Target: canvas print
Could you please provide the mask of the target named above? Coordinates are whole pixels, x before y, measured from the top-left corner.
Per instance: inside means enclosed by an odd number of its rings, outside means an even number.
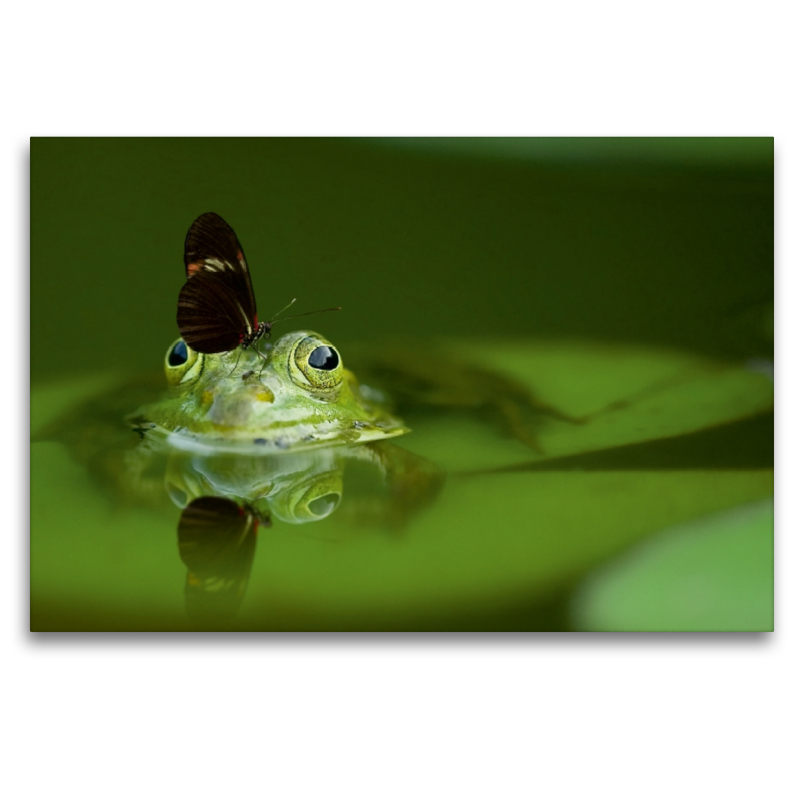
[[[224,139],[33,138],[31,142],[31,477],[30,622],[32,631],[768,631],[773,629],[773,140],[768,138]]]

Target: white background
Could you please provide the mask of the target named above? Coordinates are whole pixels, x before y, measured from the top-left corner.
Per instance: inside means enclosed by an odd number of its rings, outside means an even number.
[[[6,251],[3,327],[6,372],[3,477],[10,515],[3,534],[2,748],[7,797],[153,798],[242,796],[379,798],[442,797],[784,798],[798,796],[798,536],[796,446],[798,221],[797,28],[787,2],[635,2],[421,2],[161,3],[14,3],[3,11],[2,80],[2,221]],[[416,134],[481,135],[763,135],[776,136],[776,238],[778,314],[778,495],[775,635],[605,635],[345,636],[35,635],[28,632],[28,327],[37,324],[29,305],[29,135]]]

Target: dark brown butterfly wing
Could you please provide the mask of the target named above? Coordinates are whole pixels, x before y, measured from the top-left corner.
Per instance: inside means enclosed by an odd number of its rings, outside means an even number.
[[[184,256],[187,280],[179,298],[178,325],[182,338],[196,351],[206,353],[226,352],[235,349],[245,336],[251,335],[257,327],[257,307],[245,255],[233,229],[217,214],[210,212],[199,216],[190,227],[185,241]]]
[[[214,273],[201,271],[188,280],[180,291],[178,305],[177,322],[181,337],[195,351],[203,353],[216,353],[232,351],[239,345],[244,337],[252,334],[255,329],[255,318],[248,307],[242,303],[242,295],[231,273]]]
[[[255,514],[247,508],[242,509],[232,500],[216,497],[203,497],[194,500],[184,509],[178,524],[178,538],[180,557],[188,569],[185,588],[187,612],[191,617],[207,621],[233,617],[241,604],[247,585],[255,551],[258,520]]]
[[[191,277],[199,271],[210,271],[237,270],[249,273],[242,246],[232,228],[217,213],[209,212],[200,216],[192,223],[186,237],[184,248],[184,258],[187,279]]]

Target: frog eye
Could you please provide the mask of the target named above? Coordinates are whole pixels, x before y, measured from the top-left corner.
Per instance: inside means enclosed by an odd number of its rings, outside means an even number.
[[[339,364],[339,358],[338,354],[333,348],[326,345],[322,345],[315,348],[310,354],[308,358],[308,364],[312,367],[316,369],[328,371],[335,369]]]
[[[323,393],[328,393],[337,390],[342,383],[344,375],[341,359],[337,350],[329,343],[317,336],[307,336],[298,342],[293,355],[294,369],[290,369],[294,382],[305,388],[310,387]]]
[[[178,339],[168,349],[165,360],[165,371],[167,380],[170,386],[188,385],[194,382],[201,374],[204,360],[197,352],[188,347],[182,339]]]
[[[182,366],[188,359],[188,350],[185,342],[181,339],[175,343],[169,352],[167,357],[168,365],[172,367]]]

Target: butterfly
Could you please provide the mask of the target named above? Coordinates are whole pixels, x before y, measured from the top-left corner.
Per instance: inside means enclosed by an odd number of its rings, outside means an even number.
[[[277,317],[269,321],[258,322],[256,303],[249,271],[243,249],[233,229],[217,213],[209,212],[199,216],[192,224],[185,239],[184,258],[187,281],[179,293],[177,323],[183,341],[196,352],[207,354],[230,352],[237,348],[255,348],[262,337],[268,338]],[[288,319],[316,312],[307,312],[280,319]],[[323,311],[340,310],[338,306]],[[296,301],[292,300],[279,314]]]
[[[262,337],[269,335],[273,322],[259,322],[251,279],[243,249],[233,229],[217,214],[210,212],[199,216],[192,224],[185,239],[184,258],[187,281],[179,293],[177,323],[182,338],[187,345],[197,352],[206,354],[228,352],[240,347],[244,349],[255,346]]]

